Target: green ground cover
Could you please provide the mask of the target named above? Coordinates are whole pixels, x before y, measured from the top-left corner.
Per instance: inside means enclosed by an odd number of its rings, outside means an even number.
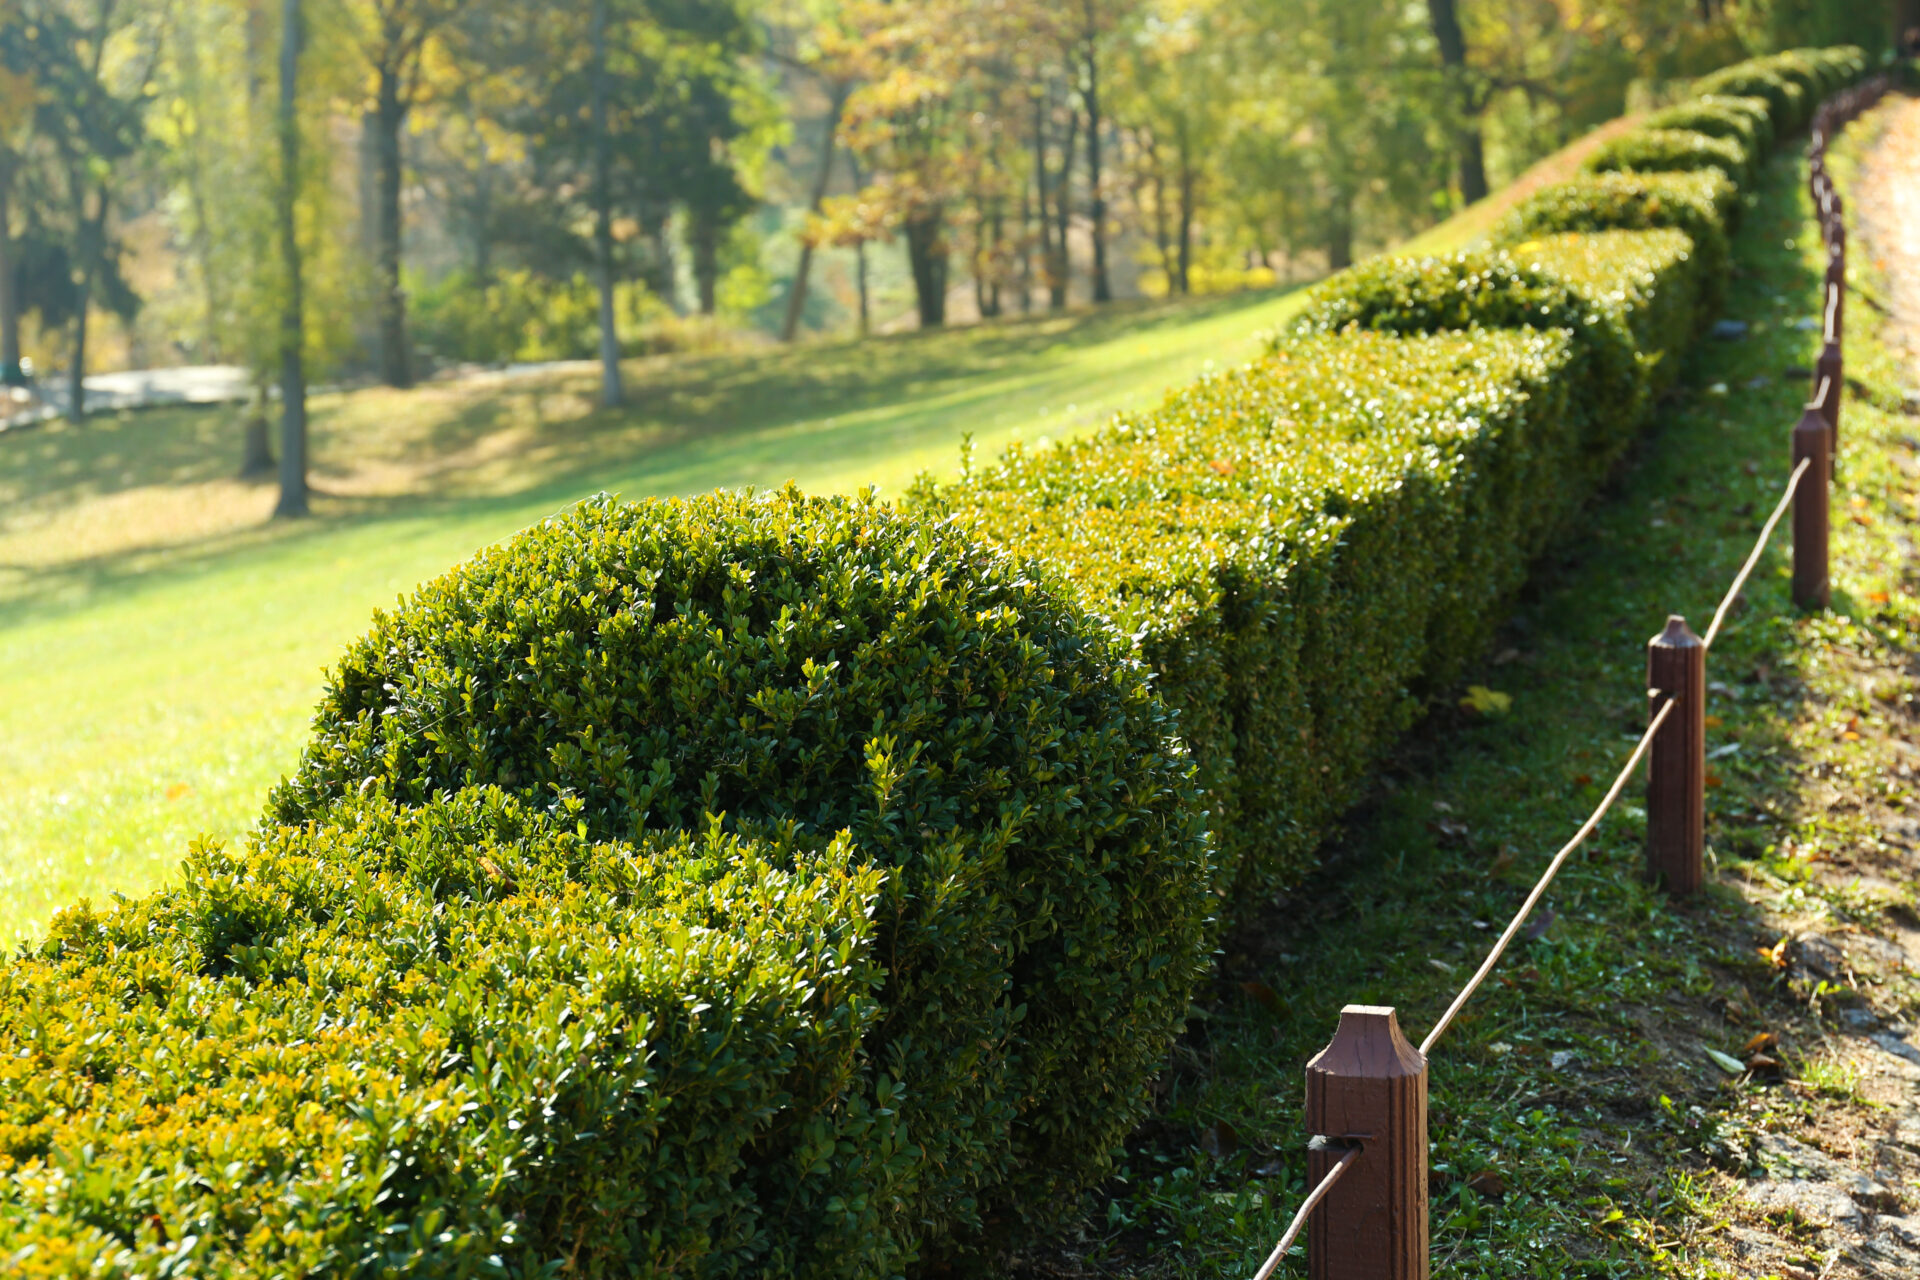
[[[1753,1275],[1727,1259],[1728,1222],[1754,1218],[1731,1199],[1754,1128],[1809,1132],[1822,1108],[1859,1102],[1821,1047],[1836,996],[1796,990],[1754,947],[1773,938],[1760,898],[1835,921],[1864,922],[1914,911],[1912,885],[1869,893],[1843,876],[1825,887],[1809,876],[1816,859],[1849,857],[1875,839],[1808,798],[1817,778],[1857,777],[1866,795],[1892,784],[1850,755],[1856,728],[1895,687],[1863,688],[1862,664],[1913,669],[1920,617],[1899,548],[1913,532],[1912,423],[1898,409],[1905,372],[1874,334],[1866,305],[1851,310],[1846,451],[1836,502],[1834,611],[1803,618],[1789,604],[1789,538],[1777,537],[1711,658],[1710,750],[1738,744],[1716,760],[1708,801],[1713,884],[1700,900],[1678,906],[1640,883],[1644,821],[1639,782],[1559,877],[1539,939],[1521,942],[1436,1050],[1432,1070],[1433,1261],[1436,1273],[1506,1278]],[[1801,322],[1818,307],[1820,247],[1804,188],[1803,153],[1776,158],[1738,239],[1724,313],[1752,326],[1744,342],[1701,344],[1613,488],[1539,577],[1492,651],[1468,675],[1492,715],[1443,703],[1394,756],[1305,891],[1272,903],[1227,943],[1215,980],[1159,1086],[1157,1116],[1137,1133],[1078,1244],[1033,1262],[1041,1274],[1222,1277],[1250,1275],[1305,1193],[1301,1065],[1329,1039],[1343,1003],[1392,1004],[1416,1043],[1480,959],[1552,853],[1596,803],[1645,724],[1644,644],[1673,611],[1703,628],[1785,481],[1788,439],[1818,344]],[[1778,1030],[1788,1086],[1721,1071],[1705,1050],[1741,1055],[1752,1033]],[[1303,1251],[1280,1274],[1305,1275]]]

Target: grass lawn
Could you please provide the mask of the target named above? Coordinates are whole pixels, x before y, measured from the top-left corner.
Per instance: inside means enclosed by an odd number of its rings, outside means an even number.
[[[921,469],[954,470],[966,434],[982,452],[1082,430],[1121,410],[1143,407],[1210,365],[1240,361],[1299,305],[1298,294],[1268,293],[1116,307],[965,329],[734,355],[636,360],[626,367],[631,407],[615,413],[595,409],[596,375],[586,370],[515,380],[485,376],[400,393],[379,389],[316,397],[313,406],[315,520],[271,523],[272,488],[233,480],[241,432],[236,411],[148,411],[0,436],[0,940],[35,931],[51,911],[82,896],[140,892],[161,882],[195,834],[232,835],[250,825],[266,789],[294,763],[324,666],[366,623],[372,610],[477,550],[596,490],[632,497],[794,481],[812,492],[844,491],[871,484],[896,493]],[[1458,247],[1483,234],[1516,195],[1568,171],[1600,138],[1596,134],[1544,162],[1513,188],[1419,237],[1424,252]]]

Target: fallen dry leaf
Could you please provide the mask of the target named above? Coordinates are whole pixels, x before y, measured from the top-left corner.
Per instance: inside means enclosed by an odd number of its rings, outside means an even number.
[[[1199,1146],[1204,1153],[1217,1158],[1230,1155],[1241,1148],[1243,1144],[1235,1128],[1227,1122],[1221,1121],[1205,1128],[1200,1135]]]
[[[1460,699],[1460,706],[1464,709],[1480,715],[1491,716],[1501,716],[1510,712],[1512,704],[1511,695],[1479,685],[1468,687],[1467,696]]]
[[[1487,1198],[1496,1198],[1505,1194],[1506,1188],[1504,1177],[1499,1171],[1490,1169],[1474,1174],[1465,1181],[1468,1188]]]

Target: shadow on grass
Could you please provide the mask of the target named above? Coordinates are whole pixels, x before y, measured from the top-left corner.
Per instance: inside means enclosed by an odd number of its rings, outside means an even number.
[[[673,494],[707,490],[723,475],[729,486],[771,487],[828,462],[840,473],[872,470],[946,444],[958,450],[961,429],[1001,424],[1009,390],[1044,384],[1048,397],[1100,396],[1112,383],[1119,360],[1075,365],[1074,357],[1103,346],[1231,317],[1279,299],[1288,291],[1258,291],[1200,299],[1124,302],[1099,310],[1003,320],[961,329],[711,356],[658,358],[628,363],[629,405],[613,411],[594,407],[595,376],[568,371],[521,381],[432,384],[411,392],[372,391],[316,398],[313,520],[255,525],[46,564],[0,563],[0,628],[142,590],[159,589],[375,524],[410,521],[473,527],[472,550],[592,493]],[[203,483],[228,478],[237,455],[241,410],[151,410],[0,442],[18,464],[14,489],[44,511],[135,488]],[[402,466],[408,482],[400,493],[354,493],[356,465]],[[491,458],[475,458],[492,440],[500,445]]]

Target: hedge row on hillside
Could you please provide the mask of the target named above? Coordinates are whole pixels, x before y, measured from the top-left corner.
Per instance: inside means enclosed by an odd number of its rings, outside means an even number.
[[[1631,438],[1713,307],[1739,193],[1768,141],[1797,131],[1811,102],[1863,70],[1855,52],[1787,54],[1730,69],[1594,162],[1606,171],[1538,194],[1511,217],[1495,247],[1449,258],[1368,263],[1319,289],[1295,331],[1247,368],[1208,378],[1086,439],[1002,458],[950,485],[919,484],[902,509],[783,493],[579,508],[463,565],[384,615],[330,675],[310,747],[244,849],[197,845],[176,888],[104,912],[70,909],[41,946],[0,970],[0,1269],[18,1275],[887,1277],[920,1271],[1067,1217],[1136,1118],[1224,920],[1293,887],[1379,752],[1481,647],[1502,606]]]
[[[1641,427],[1652,401],[1676,376],[1691,340],[1715,317],[1741,195],[1773,143],[1803,126],[1802,96],[1827,93],[1865,71],[1858,50],[1796,52],[1733,67],[1703,83],[1701,97],[1666,110],[1599,150],[1584,177],[1538,192],[1509,217],[1490,248],[1446,257],[1363,262],[1314,292],[1303,315],[1259,363],[1175,394],[1163,407],[1071,444],[1009,456],[953,485],[921,487],[913,501],[1015,549],[1056,563],[1098,609],[1135,636],[1186,726],[1221,847],[1223,915],[1292,888],[1381,749],[1481,643],[1531,559],[1566,523]]]

